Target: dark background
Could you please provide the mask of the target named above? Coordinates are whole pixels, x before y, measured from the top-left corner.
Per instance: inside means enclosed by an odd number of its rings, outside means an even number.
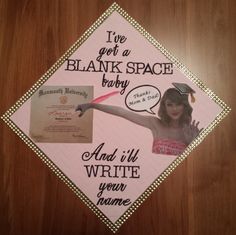
[[[236,91],[235,81],[236,67],[236,0],[121,0],[116,2],[135,19],[153,36],[160,42],[233,109],[230,113],[189,156],[158,188],[135,212],[123,225],[118,231],[117,235],[134,234],[164,235],[230,234],[236,234],[236,159],[235,95]],[[113,2],[108,0],[60,0],[37,0],[0,0],[0,116],[12,106],[57,60]],[[15,235],[62,234],[107,235],[112,233],[109,229],[78,197],[30,150],[28,146],[1,121],[0,126],[0,234],[4,235],[8,234]]]

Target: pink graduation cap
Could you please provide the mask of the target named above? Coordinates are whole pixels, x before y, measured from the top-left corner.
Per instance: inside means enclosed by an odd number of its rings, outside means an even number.
[[[191,103],[194,103],[195,102],[195,98],[193,94],[196,93],[188,84],[182,83],[172,83],[175,88],[181,93],[179,94],[186,94],[186,95],[190,94],[191,99]]]

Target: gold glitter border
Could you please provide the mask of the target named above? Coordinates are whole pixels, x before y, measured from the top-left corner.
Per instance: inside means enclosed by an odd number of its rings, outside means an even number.
[[[175,57],[168,51],[140,25],[121,8],[117,3],[113,3],[97,20],[66,52],[23,96],[4,114],[1,118],[40,158],[76,195],[111,229],[115,233],[119,228],[133,213],[162,182],[190,153],[199,144],[230,111],[231,109],[199,79],[192,73]],[[61,171],[34,143],[29,137],[22,132],[10,118],[15,111],[35,93],[38,88],[42,86],[65,61],[69,57],[77,50],[98,27],[111,15],[115,10],[122,16],[142,35],[168,58],[183,74],[195,84],[223,109],[222,110],[211,123],[211,124],[200,133],[198,137],[194,139],[190,145],[186,149],[183,154],[177,157],[168,167],[141,195],[126,211],[115,223],[111,222],[85,194]]]

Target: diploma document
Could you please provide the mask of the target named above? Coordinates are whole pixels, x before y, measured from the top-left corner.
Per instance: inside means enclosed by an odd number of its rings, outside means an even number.
[[[36,142],[59,143],[92,143],[93,123],[93,111],[89,110],[81,117],[79,117],[79,113],[74,111],[79,104],[90,103],[93,99],[93,86],[42,86],[31,98],[31,108],[30,131],[30,137]]]

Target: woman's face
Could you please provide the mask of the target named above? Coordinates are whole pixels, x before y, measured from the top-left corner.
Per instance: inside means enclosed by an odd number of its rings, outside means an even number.
[[[170,120],[179,120],[182,115],[184,111],[184,105],[182,104],[177,104],[168,99],[165,102],[165,106],[167,115],[172,119]]]

